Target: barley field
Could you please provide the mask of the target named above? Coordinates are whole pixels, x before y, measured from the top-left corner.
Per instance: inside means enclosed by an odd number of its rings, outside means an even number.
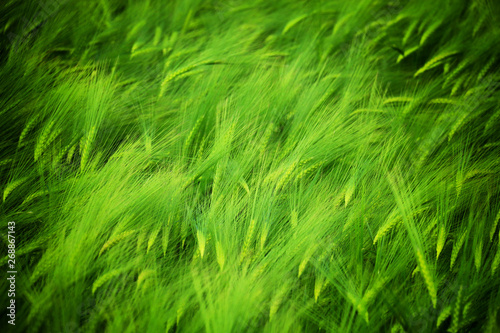
[[[495,0],[308,0],[87,0],[4,0],[0,6],[0,220],[2,276],[1,284],[1,332],[167,332],[346,332],[500,332],[500,3]]]

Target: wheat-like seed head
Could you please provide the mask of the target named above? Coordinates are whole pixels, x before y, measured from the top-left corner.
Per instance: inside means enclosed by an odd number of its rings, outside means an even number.
[[[117,244],[117,243],[135,233],[135,230],[128,230],[130,231],[125,231],[121,233],[116,235],[110,239],[104,244],[99,253],[99,257],[101,255],[110,248]]]
[[[493,276],[500,265],[500,232],[499,234],[499,239],[497,245],[497,252],[495,256],[491,265],[491,275]]]
[[[10,183],[5,187],[3,195],[3,201],[5,201],[9,194],[13,191],[18,187],[28,180],[30,178],[27,176],[18,179]]]
[[[325,278],[323,275],[319,274],[317,274],[315,279],[314,294],[314,299],[316,303],[322,290],[325,285]]]
[[[206,238],[204,234],[198,229],[197,232],[197,236],[199,252],[202,259],[203,259],[205,251],[206,242]]]
[[[33,116],[28,122],[21,133],[18,143],[18,147],[22,147],[24,144],[24,140],[29,132],[33,129],[38,122],[40,117],[38,113],[37,115]]]
[[[241,251],[240,258],[240,262],[242,262],[245,258],[246,256],[251,243],[253,240],[253,236],[255,228],[255,223],[256,223],[255,219],[252,219],[249,226],[245,240]]]
[[[427,287],[432,303],[434,307],[435,308],[437,304],[437,290],[431,271],[429,266],[425,259],[423,252],[421,250],[417,250],[417,253],[416,253],[420,269],[421,272]]]
[[[47,143],[47,139],[48,139],[51,133],[51,130],[55,123],[55,120],[53,120],[46,126],[45,126],[36,144],[34,152],[34,160],[37,161],[41,155],[48,145]]]
[[[102,275],[96,280],[94,282],[92,288],[92,294],[95,294],[96,290],[109,281],[115,277],[121,274],[123,270],[119,269],[115,269]]]
[[[448,318],[449,318],[452,312],[452,307],[453,306],[449,305],[445,307],[440,313],[437,320],[436,328],[439,328],[442,323]]]
[[[458,240],[454,243],[451,256],[450,265],[450,270],[452,269],[456,260],[458,256],[458,254],[464,243],[467,237],[467,232],[463,231]]]
[[[448,331],[451,333],[456,333],[459,331],[459,327],[461,319],[461,315],[460,317],[461,312],[463,293],[463,288],[461,285],[458,291],[457,297],[453,311],[452,322],[450,327]]]
[[[155,242],[156,239],[161,229],[159,226],[157,229],[152,232],[148,240],[147,248],[147,252],[148,254],[151,248]]]
[[[81,155],[80,170],[84,170],[86,166],[89,159],[90,151],[92,150],[93,142],[95,138],[97,130],[96,126],[92,126],[89,132],[82,139],[80,147],[81,149]]]
[[[146,279],[153,275],[154,275],[155,271],[151,269],[145,269],[138,275],[137,282],[137,288],[139,288],[143,283]]]
[[[219,265],[221,272],[224,268],[225,262],[225,255],[221,244],[220,241],[217,241],[216,246],[216,256],[217,262]]]
[[[437,261],[441,252],[444,247],[446,240],[446,231],[445,227],[441,225],[439,228],[438,236],[436,244],[436,259]]]
[[[498,223],[500,220],[500,210],[499,210],[493,222],[490,232],[490,242],[494,241],[493,240],[494,234],[497,228]]]
[[[477,245],[476,243],[474,254],[474,262],[477,272],[480,269],[482,260],[482,248],[483,246],[482,241],[481,239]]]

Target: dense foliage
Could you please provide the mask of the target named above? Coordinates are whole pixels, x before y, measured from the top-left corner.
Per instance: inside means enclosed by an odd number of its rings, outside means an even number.
[[[124,0],[52,1],[5,0],[0,6],[1,49],[0,62],[0,161],[2,248],[7,248],[7,221],[16,222],[16,330],[32,332],[493,332],[500,330],[500,24],[500,4],[496,1],[426,0],[412,1],[176,0]],[[2,291],[0,306],[9,305],[7,293]],[[5,309],[0,326],[9,329]],[[0,259],[4,268],[8,260],[6,249]],[[2,278],[2,290],[8,289],[8,281]]]

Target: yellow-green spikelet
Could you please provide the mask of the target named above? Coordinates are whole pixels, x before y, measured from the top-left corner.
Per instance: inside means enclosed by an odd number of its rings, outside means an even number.
[[[437,303],[437,289],[430,269],[426,261],[423,253],[421,250],[417,250],[417,253],[416,253],[419,266],[430,296],[434,308],[436,307]]]

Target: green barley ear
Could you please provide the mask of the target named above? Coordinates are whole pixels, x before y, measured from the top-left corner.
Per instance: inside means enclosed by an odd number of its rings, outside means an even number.
[[[55,120],[51,120],[48,125],[44,127],[37,141],[34,152],[34,160],[37,161],[42,153],[46,149],[49,144],[48,140],[51,134],[52,127],[55,125]]]
[[[219,266],[221,271],[223,271],[225,263],[225,256],[224,251],[222,247],[222,245],[220,241],[217,241],[216,246],[216,256],[217,262]]]
[[[109,249],[124,239],[125,239],[135,233],[135,230],[129,230],[118,234],[111,238],[104,244],[99,252],[99,256],[106,252]]]
[[[275,128],[273,123],[270,123],[267,127],[261,140],[259,151],[259,155],[262,159],[262,156],[264,156],[269,142],[269,140]]]
[[[204,118],[204,115],[200,116],[202,117],[199,117],[194,126],[187,137],[185,142],[184,145],[184,146],[186,150],[190,148],[189,147],[192,141],[196,135],[198,130],[201,125]]]
[[[206,242],[206,238],[202,231],[198,229],[196,233],[198,242],[198,247],[201,258],[202,259],[203,259],[205,251]]]
[[[186,76],[187,75],[191,75],[194,73],[190,72],[198,67],[209,64],[221,63],[223,62],[213,61],[203,61],[194,64],[183,67],[177,70],[172,72],[164,78],[164,79],[161,83],[160,87],[160,92],[158,96],[159,98],[163,96],[168,88],[168,84],[171,82]]]
[[[497,59],[493,56],[484,66],[482,70],[479,73],[476,80],[477,84],[478,82],[479,84],[486,74],[490,69],[495,62],[496,60]]]
[[[372,285],[364,294],[361,300],[362,306],[366,308],[376,297],[379,293],[385,286],[387,282],[386,278],[382,276],[383,277],[378,277],[374,283]]]
[[[293,229],[295,229],[297,227],[298,223],[298,213],[296,209],[292,210],[290,218],[290,222]]]
[[[394,209],[388,217],[386,223],[381,226],[377,232],[377,233],[374,238],[373,243],[375,244],[393,228],[397,225],[397,224],[402,222],[402,218],[401,217],[396,209]]]
[[[473,59],[469,57],[461,61],[455,69],[449,74],[447,76],[443,84],[443,87],[448,87],[451,82],[453,82],[457,81],[456,78],[472,61]]]
[[[447,51],[449,52],[444,52],[440,54],[439,54],[430,60],[416,72],[415,71],[414,77],[416,77],[425,72],[443,63],[444,60],[450,57],[454,56],[460,52],[457,51]]]
[[[323,162],[319,162],[307,168],[302,171],[296,176],[295,181],[298,182],[303,178],[304,178],[309,175],[314,171],[322,166]]]
[[[384,100],[383,103],[385,105],[395,103],[407,103],[415,101],[413,97],[397,96],[395,97],[391,97]]]
[[[107,282],[118,276],[123,273],[123,269],[116,269],[111,271],[110,271],[102,275],[96,280],[94,282],[92,286],[92,294],[95,294],[96,291]]]
[[[37,191],[27,196],[24,200],[22,204],[23,205],[25,205],[29,203],[35,199],[45,196],[49,194],[49,191],[47,190],[39,190],[41,191]]]
[[[465,122],[467,118],[469,115],[468,113],[464,113],[459,117],[450,130],[449,134],[448,135],[448,141],[452,141],[451,140],[453,136],[462,126]]]
[[[154,276],[155,272],[154,270],[150,269],[145,269],[138,275],[137,282],[137,289],[139,289],[142,287],[143,290],[146,286],[146,284],[145,282],[153,276]]]
[[[494,276],[497,270],[500,265],[500,232],[499,234],[499,239],[497,245],[497,251],[495,256],[492,262],[491,267],[491,275]]]
[[[305,19],[310,15],[307,14],[303,14],[289,21],[283,29],[282,34],[283,35],[284,35],[292,28],[299,23]]]
[[[277,190],[281,189],[286,185],[287,185],[291,177],[293,172],[294,172],[297,165],[297,162],[293,162],[286,170],[284,174],[280,179],[277,184],[276,187]]]
[[[429,104],[444,104],[457,105],[459,104],[457,100],[456,99],[444,98],[434,98],[429,101]]]
[[[360,297],[351,292],[346,292],[346,297],[357,311],[361,318],[363,318],[366,324],[369,324],[369,314],[367,309],[365,305],[361,300],[361,297]]]
[[[161,231],[161,227],[158,227],[153,231],[149,237],[147,247],[147,252],[148,254],[150,250],[154,244],[160,231]]]
[[[252,219],[249,225],[249,226],[243,245],[240,255],[240,264],[246,258],[247,254],[248,251],[253,240],[253,236],[256,222],[255,219]]]
[[[80,150],[81,156],[80,169],[83,171],[87,165],[90,155],[90,151],[92,150],[93,144],[96,134],[96,126],[92,126],[90,130],[82,139],[80,143]]]
[[[449,305],[442,310],[441,311],[438,317],[437,321],[436,328],[439,328],[443,322],[451,316],[452,312],[452,307],[453,306]]]
[[[37,265],[33,273],[30,277],[30,282],[32,283],[37,282],[39,278],[49,273],[54,267],[56,262],[56,258],[58,258],[57,254],[53,253],[49,255],[45,254]]]
[[[162,245],[163,255],[165,255],[168,248],[169,240],[170,235],[171,223],[170,224],[171,219],[169,219],[165,227],[163,228],[162,233]]]
[[[40,119],[40,115],[38,114],[37,114],[31,118],[26,124],[23,130],[20,135],[18,143],[18,147],[21,147],[25,145],[24,139],[25,140],[26,138],[28,133],[36,126]]]
[[[270,304],[269,315],[269,321],[272,321],[287,294],[288,294],[289,290],[289,285],[288,283],[284,283],[278,290],[274,295],[272,299]]]
[[[313,244],[312,246],[307,248],[307,250],[306,250],[302,260],[299,265],[298,270],[298,277],[300,277],[304,271],[311,258],[316,250],[317,245]]]
[[[326,279],[323,275],[319,274],[317,274],[315,279],[314,292],[314,299],[317,304],[317,302],[321,292],[326,284],[327,284]]]
[[[463,288],[461,285],[458,291],[457,298],[455,302],[455,305],[453,310],[452,321],[451,325],[448,331],[451,333],[458,333],[461,320],[461,310],[463,299],[462,301],[463,295]]]
[[[489,236],[490,238],[490,242],[494,241],[493,240],[494,235],[497,228],[498,223],[500,220],[500,209],[497,213],[492,225]]]
[[[430,268],[422,252],[418,250],[416,254],[421,272],[427,287],[432,303],[434,308],[436,308],[437,302],[437,290],[436,285],[434,281],[433,274],[431,274]]]
[[[436,259],[437,261],[441,252],[444,247],[446,240],[446,231],[444,226],[440,226],[439,229],[437,241],[436,246]]]
[[[353,179],[349,181],[346,187],[344,201],[344,206],[347,207],[355,191],[355,184],[354,177]]]
[[[455,83],[452,88],[450,94],[450,96],[454,96],[458,94],[457,93],[464,84],[467,78],[465,75],[461,75],[455,82]]]
[[[482,258],[482,250],[483,246],[482,241],[481,239],[478,244],[475,244],[474,257],[474,263],[477,271],[479,271],[481,266]]]
[[[492,114],[486,123],[484,127],[486,133],[488,131],[495,126],[499,122],[500,118],[500,109],[498,110]]]
[[[413,35],[416,28],[418,24],[418,20],[413,20],[409,25],[404,34],[402,41],[402,45],[406,45],[412,35]]]
[[[494,309],[496,310],[490,310],[488,314],[487,321],[485,324],[485,333],[491,333],[498,332],[499,327],[500,329],[500,324],[498,324],[498,319],[497,321],[498,315],[498,309]]]
[[[436,21],[436,22],[430,25],[427,30],[423,33],[419,44],[421,45],[425,44],[425,43],[434,32],[441,26],[441,22],[440,21]]]
[[[464,231],[463,231],[459,238],[455,242],[453,246],[450,263],[450,270],[452,269],[456,260],[458,256],[458,254],[464,243],[467,237],[468,233]]]
[[[420,46],[418,44],[417,46],[411,47],[405,50],[404,55],[402,54],[399,55],[396,62],[399,64],[401,61],[407,58],[411,55],[418,51],[420,48]]]
[[[137,239],[137,243],[136,248],[137,253],[140,253],[143,248],[144,243],[147,235],[146,236],[146,231],[141,231],[138,235]]]
[[[260,241],[260,248],[261,252],[263,250],[268,236],[269,230],[269,225],[267,224],[265,224],[261,232]]]
[[[16,180],[9,183],[5,188],[3,194],[3,201],[5,202],[6,199],[9,195],[11,193],[17,188],[30,179],[30,177],[26,176],[27,177],[22,177]]]
[[[67,153],[66,163],[71,163],[71,161],[78,145],[78,142],[77,142],[71,146]]]

